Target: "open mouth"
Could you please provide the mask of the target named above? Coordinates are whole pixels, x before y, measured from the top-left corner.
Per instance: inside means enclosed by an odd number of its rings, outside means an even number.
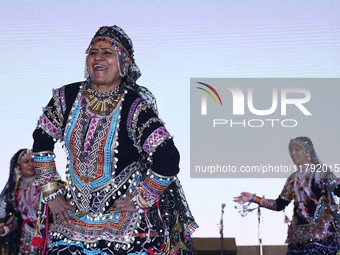
[[[103,65],[96,64],[95,66],[94,64],[94,70],[99,71],[105,70],[107,67]]]

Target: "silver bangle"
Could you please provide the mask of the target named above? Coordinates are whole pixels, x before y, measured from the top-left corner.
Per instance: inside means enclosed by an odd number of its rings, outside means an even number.
[[[1,237],[2,235],[2,237],[7,235],[8,233],[9,235],[10,230],[8,226],[4,226],[3,228],[4,230],[4,234],[0,234]]]
[[[42,202],[46,204],[46,203],[51,201],[55,199],[59,196],[63,194],[63,193],[62,189],[59,189],[55,192],[54,192],[47,196],[43,198],[42,197]]]

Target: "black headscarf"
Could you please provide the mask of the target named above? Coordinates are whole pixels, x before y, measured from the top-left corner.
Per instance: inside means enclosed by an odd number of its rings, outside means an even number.
[[[135,61],[134,54],[134,50],[132,41],[129,36],[125,33],[123,29],[118,26],[114,25],[115,26],[103,26],[96,32],[89,45],[86,51],[87,55],[95,42],[100,41],[105,41],[109,43],[116,48],[117,60],[118,58],[117,64],[119,69],[122,76],[122,80],[125,86],[131,89],[145,99],[148,103],[152,105],[157,115],[158,113],[157,104],[154,95],[145,87],[141,86],[136,83],[137,80],[142,74]],[[124,61],[131,61],[131,66],[125,71],[121,70],[124,68]]]

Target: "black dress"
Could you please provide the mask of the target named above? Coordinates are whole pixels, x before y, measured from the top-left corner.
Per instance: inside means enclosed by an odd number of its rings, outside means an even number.
[[[122,85],[119,90],[105,94],[97,91],[88,83],[74,83],[54,91],[53,97],[45,109],[34,132],[34,143],[33,150],[36,162],[47,164],[54,161],[53,152],[54,144],[58,139],[63,141],[68,155],[68,167],[66,172],[67,190],[66,198],[78,209],[71,216],[71,223],[59,222],[50,228],[51,243],[48,254],[173,254],[177,251],[183,254],[195,254],[189,237],[197,226],[191,214],[179,181],[176,176],[179,171],[179,154],[169,133],[155,112],[151,104],[132,90]],[[136,206],[137,212],[123,212],[114,214],[110,212],[116,199],[129,195]],[[43,174],[38,177],[41,186],[50,180]],[[48,173],[53,173],[55,181],[57,173],[51,168]]]

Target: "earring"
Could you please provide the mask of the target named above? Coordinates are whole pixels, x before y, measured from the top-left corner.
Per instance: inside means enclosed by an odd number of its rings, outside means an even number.
[[[125,64],[121,64],[117,63],[118,68],[120,76],[120,77],[124,78],[127,73],[127,68]],[[121,65],[123,65],[123,70],[121,66]]]
[[[127,73],[127,68],[124,64],[123,71],[121,78],[122,77],[124,77]]]
[[[117,62],[119,62],[119,64],[117,63],[120,75],[122,78],[126,76],[128,72],[129,63],[129,59],[126,53],[120,51],[119,54],[119,59],[117,54],[117,59],[121,60]]]
[[[18,176],[21,177],[21,172],[19,168],[19,166],[17,166],[16,168],[15,166],[15,171]]]
[[[89,78],[89,74],[86,67],[85,66],[84,73],[84,78],[87,79]]]
[[[90,78],[90,76],[88,72],[87,65],[87,59],[86,57],[85,64],[84,73],[84,77],[87,81],[88,78]]]

